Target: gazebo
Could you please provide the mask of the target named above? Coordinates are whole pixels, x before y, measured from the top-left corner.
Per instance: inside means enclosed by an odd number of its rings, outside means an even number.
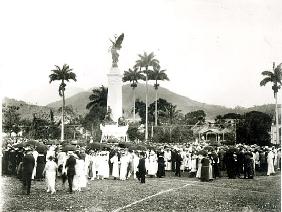
[[[200,141],[203,135],[205,140],[210,140],[210,138],[214,137],[215,139],[215,141],[224,141],[224,134],[225,134],[231,131],[230,130],[226,128],[222,129],[222,130],[218,128],[214,127],[204,126],[196,132],[198,135]]]

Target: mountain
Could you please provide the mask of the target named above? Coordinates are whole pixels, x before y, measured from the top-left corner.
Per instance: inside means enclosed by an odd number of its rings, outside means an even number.
[[[44,118],[49,118],[50,112],[50,110],[52,110],[54,114],[54,116],[56,116],[60,115],[57,110],[54,110],[54,108],[45,106],[40,106],[26,103],[26,102],[20,100],[10,99],[6,97],[2,100],[2,104],[7,105],[15,106],[19,106],[19,108],[18,113],[20,114],[20,118],[23,119],[32,120],[33,118],[33,114],[37,115],[36,116],[36,117],[40,117],[44,116]]]
[[[40,87],[36,89],[34,89],[25,93],[21,96],[21,100],[32,104],[44,106],[51,102],[60,100],[60,97],[58,93],[58,86],[54,84],[50,84],[46,85],[43,85]],[[76,94],[84,91],[84,89],[68,85],[66,90],[65,93],[66,96],[72,96]]]
[[[199,102],[190,99],[184,96],[179,95],[165,88],[160,87],[158,91],[158,97],[161,98],[166,99],[167,101],[172,103],[185,114],[192,111],[199,110],[203,110],[207,113],[207,118],[214,119],[218,115],[223,115],[227,113],[238,113],[242,114],[254,110],[270,114],[274,114],[274,105],[269,105],[257,106],[249,108],[237,107],[233,109],[222,106],[216,105],[212,105]],[[76,94],[66,99],[66,105],[72,105],[75,111],[80,114],[84,114],[88,112],[86,106],[89,101],[89,95],[93,92],[89,91],[85,91]],[[132,89],[128,83],[122,87],[123,97],[123,108],[126,114],[130,114],[131,109],[133,105],[133,94]],[[145,102],[145,96],[146,88],[145,84],[139,83],[136,89],[136,99],[139,99]],[[153,86],[149,84],[148,89],[148,99],[149,103],[154,102],[155,98],[155,90]],[[47,105],[48,107],[52,107],[56,108],[61,107],[62,103],[61,101],[57,101]]]
[[[275,105],[271,104],[255,106],[248,108],[241,107],[229,108],[223,106],[206,104],[192,100],[184,96],[179,95],[165,88],[159,87],[158,94],[159,98],[163,98],[177,106],[177,109],[179,109],[185,114],[192,111],[199,110],[204,110],[207,115],[207,119],[214,119],[218,115],[223,115],[227,113],[236,113],[243,114],[247,112],[253,111],[257,111],[266,113],[272,116],[275,112]],[[4,104],[20,106],[19,112],[22,119],[27,119],[32,120],[33,114],[37,114],[39,116],[49,116],[51,108],[55,116],[60,116],[58,109],[62,104],[62,100],[51,103],[46,106],[41,106],[29,104],[23,101],[13,99],[5,98],[3,101]],[[83,115],[89,111],[86,108],[86,106],[89,101],[89,97],[92,92],[90,90],[81,92],[66,98],[66,106],[71,105],[76,113]],[[125,84],[127,85],[123,85],[123,108],[125,112],[125,116],[128,117],[130,113],[132,106],[133,98],[133,94],[132,89],[129,84]],[[146,88],[144,84],[138,84],[138,87],[136,89],[136,99],[139,99],[145,102],[145,96]],[[153,86],[149,85],[148,89],[149,93],[148,98],[150,104],[155,100],[155,90]]]

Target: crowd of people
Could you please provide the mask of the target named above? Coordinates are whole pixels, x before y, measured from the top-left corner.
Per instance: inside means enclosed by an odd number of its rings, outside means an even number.
[[[32,180],[46,180],[46,192],[56,193],[56,184],[60,184],[64,187],[67,181],[69,192],[87,190],[87,184],[94,180],[112,179],[125,181],[130,178],[138,180],[144,184],[146,177],[156,177],[161,178],[166,176],[166,173],[172,172],[175,176],[179,177],[183,176],[184,171],[190,177],[194,177],[198,178],[202,181],[210,181],[220,177],[253,179],[256,173],[269,176],[281,168],[281,149],[273,147],[264,147],[243,145],[229,146],[210,146],[204,143],[193,142],[195,143],[174,145],[152,144],[152,147],[142,150],[136,150],[128,148],[123,148],[113,144],[111,148],[97,149],[88,149],[85,147],[78,147],[77,150],[64,151],[61,145],[49,145],[47,152],[39,152],[35,149],[29,146],[20,148],[16,148],[11,145],[3,150],[2,173],[16,175],[22,181],[24,193],[29,194]]]

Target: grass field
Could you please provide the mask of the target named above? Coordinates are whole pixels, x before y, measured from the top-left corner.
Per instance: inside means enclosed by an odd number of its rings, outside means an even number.
[[[1,203],[2,211],[281,211],[280,196],[281,189],[280,180],[280,174],[268,177],[264,176],[259,176],[252,180],[221,178],[208,183],[201,182],[195,178],[189,178],[185,175],[178,179],[168,172],[167,177],[159,179],[155,178],[146,178],[146,184],[140,184],[137,180],[131,179],[126,181],[112,180],[114,179],[90,181],[88,185],[88,190],[71,194],[67,192],[67,189],[63,189],[60,180],[57,184],[57,193],[53,195],[46,193],[45,186],[45,182],[37,181],[32,183],[31,195],[22,195],[21,184],[17,177],[1,177]]]

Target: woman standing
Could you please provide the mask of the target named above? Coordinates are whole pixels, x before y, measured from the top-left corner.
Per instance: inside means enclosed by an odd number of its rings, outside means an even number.
[[[196,177],[200,179],[201,177],[201,169],[202,165],[201,160],[202,162],[203,156],[200,154],[199,153],[197,160],[198,160]]]
[[[36,170],[36,174],[35,178],[38,180],[43,180],[44,176],[43,177],[43,172],[45,167],[46,161],[46,159],[44,155],[45,154],[39,153],[37,159],[36,164],[37,162]]]
[[[116,181],[117,178],[119,178],[119,168],[118,153],[116,152],[115,151],[114,155],[110,160],[111,163],[113,164],[112,175]]]
[[[75,170],[76,174],[75,176],[74,183],[76,182],[77,185],[76,189],[77,191],[81,191],[82,188],[86,188],[87,184],[87,173],[85,169],[85,164],[84,157],[80,154],[78,154],[78,159],[76,161]]]
[[[268,166],[267,171],[267,176],[271,175],[269,174],[273,174],[275,173],[274,168],[274,154],[270,148],[267,156],[267,168]]]
[[[127,169],[128,167],[129,162],[129,158],[125,154],[123,151],[120,159],[120,180],[126,180]]]
[[[208,182],[210,178],[210,173],[209,175],[210,169],[210,161],[208,157],[207,159],[207,154],[202,155],[204,156],[201,161],[202,166],[201,167],[201,178],[200,176],[201,181],[206,182]]]
[[[55,184],[57,168],[58,168],[56,163],[52,160],[55,159],[51,156],[49,157],[43,172],[45,175],[47,186],[47,192],[51,192],[51,194],[54,194],[56,192],[55,188]]]

